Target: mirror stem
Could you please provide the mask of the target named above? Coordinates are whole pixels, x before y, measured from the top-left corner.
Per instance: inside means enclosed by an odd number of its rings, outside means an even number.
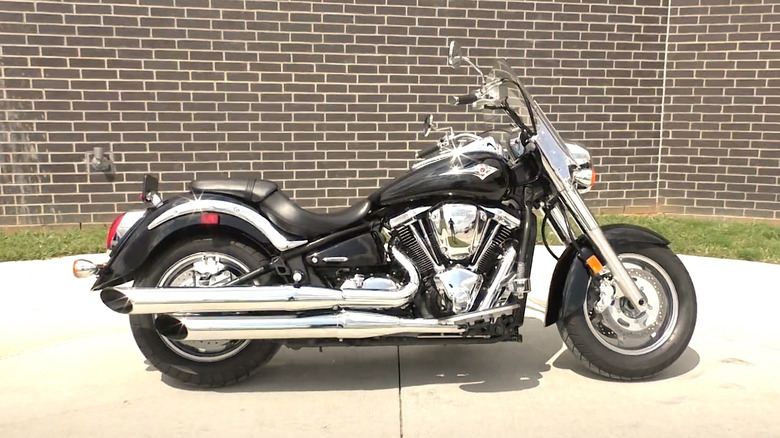
[[[462,56],[460,58],[476,70],[482,79],[482,82],[485,83],[485,76],[475,63],[472,62],[468,57]]]

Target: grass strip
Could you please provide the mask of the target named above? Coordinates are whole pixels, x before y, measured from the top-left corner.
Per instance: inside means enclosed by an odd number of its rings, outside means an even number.
[[[79,230],[77,229],[37,231],[28,230],[11,232],[0,232],[0,261],[41,260],[70,255],[100,253],[105,251],[105,242],[107,234],[107,227],[92,227]]]
[[[757,261],[780,264],[780,226],[758,223],[748,223],[685,219],[660,215],[652,216],[606,216],[598,218],[601,224],[619,223],[629,223],[649,228],[659,233],[672,242],[671,247],[676,253],[699,256]]]
[[[601,216],[598,221],[603,224],[628,223],[647,227],[667,237],[672,243],[672,249],[679,254],[757,261],[780,264],[780,225],[699,220],[657,215],[651,216]],[[93,227],[80,230],[67,230],[0,232],[0,261],[29,260],[37,260],[76,254],[99,253],[105,251],[106,227]],[[555,238],[550,238],[550,243],[556,242]]]

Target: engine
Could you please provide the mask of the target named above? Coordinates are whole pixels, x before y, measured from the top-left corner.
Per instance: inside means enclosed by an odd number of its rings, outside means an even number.
[[[425,285],[424,305],[433,316],[440,317],[475,310],[481,301],[495,299],[496,287],[494,283],[499,270],[497,265],[512,234],[512,230],[521,224],[518,219],[499,209],[484,208],[473,204],[451,203],[432,209],[413,210],[402,216],[409,216],[394,228],[402,249],[414,262]]]

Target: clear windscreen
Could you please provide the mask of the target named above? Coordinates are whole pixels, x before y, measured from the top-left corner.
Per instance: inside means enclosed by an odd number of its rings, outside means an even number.
[[[488,77],[508,80],[500,86],[498,90],[500,99],[506,98],[509,106],[513,108],[523,121],[530,129],[534,129],[533,119],[529,115],[526,99],[531,99],[530,95],[514,72],[511,66],[503,59],[499,59],[494,61],[492,70]],[[481,110],[482,116],[482,120],[489,128],[492,124],[492,129],[491,133],[497,131],[499,137],[503,136],[499,133],[509,130],[509,126],[512,121],[503,111],[487,110]]]

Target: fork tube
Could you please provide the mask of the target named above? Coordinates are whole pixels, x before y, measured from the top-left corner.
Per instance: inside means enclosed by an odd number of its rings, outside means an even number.
[[[528,202],[524,202],[522,215],[524,220],[520,248],[520,255],[517,260],[516,272],[520,279],[525,280],[527,284],[530,280],[530,274],[535,246],[537,226],[537,219],[533,212],[532,205]],[[525,199],[532,199],[532,194],[525,193]],[[530,283],[526,286],[530,291]]]
[[[565,245],[572,244],[571,233],[567,232],[568,228],[566,219],[558,204],[554,204],[548,211],[549,221],[552,229],[559,241]]]
[[[600,254],[605,264],[610,270],[620,290],[638,310],[645,310],[646,301],[603,233],[598,223],[574,188],[569,187],[559,193],[562,199],[568,208],[577,224],[588,237]]]

